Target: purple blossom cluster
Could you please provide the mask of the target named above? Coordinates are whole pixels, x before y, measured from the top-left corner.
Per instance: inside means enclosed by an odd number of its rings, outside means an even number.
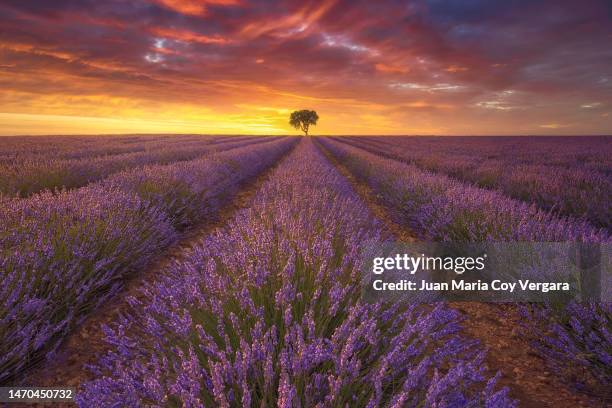
[[[368,242],[390,238],[342,176],[306,138],[259,189],[250,207],[239,212],[230,222],[195,245],[183,259],[170,266],[158,283],[146,285],[139,300],[131,299],[132,311],[106,330],[110,350],[93,369],[96,379],[84,385],[76,400],[80,406],[122,406],[247,407],[252,406],[309,407],[393,407],[416,406],[456,407],[471,406],[502,407],[516,405],[507,397],[507,390],[496,387],[497,377],[485,377],[484,352],[475,341],[462,337],[459,314],[442,303],[429,305],[407,305],[364,302],[361,297],[361,251]]]
[[[565,378],[579,390],[599,397],[608,402],[612,396],[610,386],[612,379],[612,304],[591,302],[587,303],[572,302],[560,311],[552,305],[524,305],[521,309],[524,325],[526,332],[532,340],[532,345],[555,371]]]
[[[597,229],[586,222],[568,218],[561,218],[530,205],[511,199],[496,191],[484,190],[448,177],[420,169],[413,165],[381,157],[356,147],[325,138],[320,144],[356,176],[367,182],[398,222],[410,228],[422,238],[430,240],[466,242],[491,241],[518,241],[551,242],[579,241],[610,244],[611,238],[606,231]],[[605,303],[572,303],[568,305],[538,304],[525,309],[529,336],[535,334],[534,346],[554,369],[581,388],[600,391],[608,388],[612,378],[612,339],[610,328],[612,309]],[[583,377],[575,376],[581,368]]]
[[[25,197],[38,192],[60,188],[74,188],[83,186],[123,170],[154,164],[164,164],[192,160],[208,153],[240,147],[250,143],[257,143],[267,140],[263,138],[241,139],[224,138],[215,140],[209,137],[196,139],[183,137],[180,143],[167,137],[160,140],[149,140],[145,138],[136,142],[128,140],[120,145],[117,139],[103,139],[107,144],[97,141],[80,151],[73,148],[62,150],[60,145],[55,144],[56,148],[47,153],[43,151],[30,153],[14,148],[4,149],[4,156],[0,156],[0,193]],[[117,138],[124,142],[126,138]],[[69,138],[65,143],[70,144]]]
[[[40,193],[27,198],[0,198],[0,273],[3,283],[0,289],[0,383],[5,383],[55,349],[68,332],[90,311],[113,295],[120,287],[125,277],[151,260],[154,255],[174,241],[182,228],[211,217],[230,196],[240,183],[254,176],[271,165],[294,146],[295,140],[271,138],[267,141],[218,153],[206,158],[162,166],[149,166],[122,172],[106,180],[73,190]]]
[[[510,197],[535,204],[542,209],[573,217],[586,219],[594,225],[612,230],[612,212],[608,203],[612,193],[612,140],[608,137],[576,137],[548,138],[544,137],[496,138],[479,137],[425,138],[372,137],[368,138],[343,138],[337,139],[374,153],[413,164],[422,169],[439,172],[484,188],[499,190]]]

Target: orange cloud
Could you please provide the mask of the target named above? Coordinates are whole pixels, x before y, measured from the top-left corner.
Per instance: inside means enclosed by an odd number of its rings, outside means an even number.
[[[218,36],[210,36],[199,34],[191,31],[169,28],[157,27],[150,30],[152,34],[162,37],[170,38],[176,40],[187,42],[195,42],[205,44],[223,44],[231,42],[226,38]]]
[[[51,49],[46,49],[34,46],[29,44],[17,43],[6,43],[4,44],[0,43],[0,49],[5,49],[16,52],[25,53],[48,56],[68,61],[78,59],[75,55],[68,53]]]
[[[557,129],[564,128],[569,126],[571,126],[567,124],[552,123],[548,124],[543,124],[538,127],[552,129]]]
[[[467,71],[468,69],[468,68],[456,65],[450,65],[444,70],[447,72],[454,73]]]
[[[380,63],[376,63],[375,66],[376,70],[381,72],[388,73],[394,73],[403,74],[407,73],[411,70],[408,68]]]
[[[449,104],[439,103],[431,103],[423,101],[414,101],[416,102],[405,103],[407,104],[402,104],[401,107],[415,109],[449,109],[453,108],[453,106]]]
[[[281,31],[280,36],[287,36],[293,34],[298,34],[306,31],[309,27],[320,19],[336,4],[337,0],[325,0],[317,3],[313,6],[307,5],[296,12],[287,16],[280,18],[275,17],[265,21],[258,21],[248,24],[241,30],[241,34],[247,38],[255,38],[268,33]]]
[[[183,14],[200,16],[206,14],[206,5],[221,5],[223,6],[238,5],[240,0],[154,0],[155,2],[168,8]]]

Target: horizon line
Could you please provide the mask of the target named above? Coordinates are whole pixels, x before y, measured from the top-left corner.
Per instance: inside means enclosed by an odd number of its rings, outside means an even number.
[[[157,133],[153,132],[139,133],[78,133],[56,134],[0,134],[0,137],[79,137],[114,136],[212,136],[243,137],[247,136],[258,137],[611,137],[612,133],[606,134],[331,134],[309,135],[307,136],[295,134],[259,134],[237,133],[175,133],[161,132]]]

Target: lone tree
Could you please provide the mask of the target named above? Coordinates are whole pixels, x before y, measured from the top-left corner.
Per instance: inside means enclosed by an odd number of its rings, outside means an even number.
[[[315,110],[299,110],[291,113],[289,124],[295,128],[300,130],[304,132],[305,136],[308,136],[309,125],[316,125],[319,118]]]

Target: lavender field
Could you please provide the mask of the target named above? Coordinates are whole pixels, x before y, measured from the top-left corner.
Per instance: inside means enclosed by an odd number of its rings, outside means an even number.
[[[171,135],[163,136],[134,135],[87,137],[0,137],[0,374],[0,385],[69,385],[76,386],[79,407],[163,406],[178,407],[441,407],[606,406],[612,399],[612,304],[600,302],[528,303],[499,306],[499,316],[512,312],[520,320],[508,329],[526,349],[524,353],[542,364],[525,376],[544,374],[550,394],[535,395],[521,385],[511,363],[502,364],[482,339],[466,330],[474,317],[449,302],[407,304],[364,300],[360,281],[364,263],[361,253],[371,242],[393,242],[408,236],[417,241],[468,242],[576,242],[608,245],[612,240],[612,139],[604,137],[564,138],[277,137]],[[84,322],[93,320],[102,349],[78,358],[78,369],[57,360],[82,333]],[[108,304],[122,305],[113,319],[95,319]],[[167,259],[151,279],[142,277],[158,259]],[[177,252],[170,251],[192,234],[198,238]],[[127,281],[137,285],[136,295],[126,290]],[[61,373],[51,377],[48,366]]]
[[[612,210],[608,201],[612,194],[612,144],[607,137],[498,137],[494,138],[468,137],[443,138],[437,137],[410,137],[406,138],[378,137],[374,138],[338,138],[340,140],[379,155],[412,164],[422,169],[444,174],[486,189],[498,190],[515,199],[534,204],[543,209],[560,215],[584,219],[599,227],[612,228]]]

